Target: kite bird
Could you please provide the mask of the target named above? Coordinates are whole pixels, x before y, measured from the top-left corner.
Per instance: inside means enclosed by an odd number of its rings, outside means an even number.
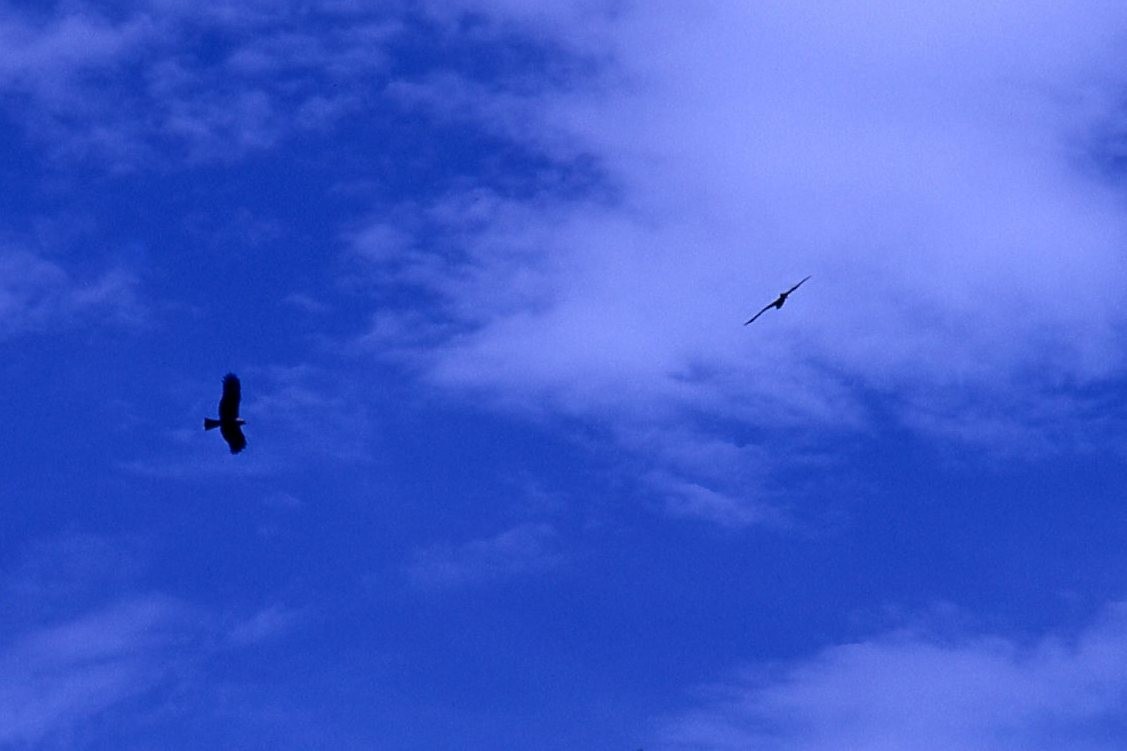
[[[807,276],[788,290],[781,293],[776,300],[766,306],[744,323],[745,326],[751,323],[768,310],[772,308],[779,309],[784,305],[789,295],[799,288],[801,285],[811,277]]]
[[[228,373],[223,379],[223,392],[218,407],[219,420],[204,418],[204,430],[210,430],[218,427],[223,438],[229,446],[231,454],[237,454],[246,447],[247,442],[241,428],[246,422],[239,418],[239,406],[241,395],[241,388],[239,379],[234,373]]]

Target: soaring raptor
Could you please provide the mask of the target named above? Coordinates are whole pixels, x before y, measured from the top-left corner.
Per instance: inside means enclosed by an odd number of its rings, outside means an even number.
[[[247,443],[241,427],[246,422],[239,418],[239,406],[241,395],[241,388],[239,379],[234,373],[228,373],[223,379],[223,392],[218,407],[219,420],[204,418],[204,430],[210,430],[218,427],[222,436],[229,446],[231,454],[237,454],[246,447]]]
[[[807,276],[788,290],[781,293],[776,300],[769,304],[745,322],[745,326],[755,321],[758,317],[771,308],[780,309],[785,303],[789,295],[793,292],[811,277]]]

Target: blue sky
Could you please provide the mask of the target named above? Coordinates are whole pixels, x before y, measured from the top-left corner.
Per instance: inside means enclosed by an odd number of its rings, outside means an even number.
[[[169,0],[0,3],[0,371],[6,440],[0,475],[0,748],[664,749],[1120,749],[1127,745],[1127,522],[1121,481],[1127,466],[1127,189],[1124,177],[1127,8],[1108,2],[781,3],[572,0],[246,0],[203,4]],[[233,458],[215,433],[202,432],[228,370],[241,375],[249,450]],[[806,274],[814,277],[781,309],[744,328],[747,316]]]

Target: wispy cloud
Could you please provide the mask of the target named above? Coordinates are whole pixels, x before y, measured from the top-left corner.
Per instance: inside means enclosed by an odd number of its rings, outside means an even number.
[[[725,527],[738,528],[780,519],[779,513],[768,504],[731,495],[694,482],[657,475],[651,479],[654,490],[666,499],[666,507],[671,516],[688,517],[709,521]]]
[[[28,544],[4,576],[0,584],[5,600],[13,606],[3,621],[16,624],[39,623],[62,617],[81,608],[93,606],[102,596],[101,588],[109,586],[119,590],[130,588],[143,569],[144,551],[148,543],[141,539],[118,537],[109,538],[90,534],[69,533]]]
[[[144,317],[137,293],[137,278],[120,267],[89,276],[78,276],[56,261],[22,250],[0,249],[0,339],[28,332],[39,332],[53,328],[75,326],[92,320],[125,324],[138,324]]]
[[[439,544],[417,551],[408,567],[408,575],[415,584],[427,588],[445,588],[479,584],[500,579],[546,571],[558,566],[564,561],[558,545],[556,530],[551,525],[543,523],[528,523],[511,528],[491,537],[473,540],[459,544]]]
[[[239,647],[253,645],[278,639],[295,629],[303,621],[304,614],[300,611],[280,605],[271,605],[236,623],[228,630],[227,639],[232,646]]]
[[[125,599],[67,621],[28,632],[0,647],[0,743],[36,743],[52,733],[63,731],[129,698],[150,690],[184,667],[182,655],[190,652],[189,644],[199,637],[199,623],[183,603],[162,596],[143,596]]]
[[[306,365],[268,367],[245,374],[252,380],[257,377],[258,388],[253,393],[247,389],[246,414],[256,414],[264,434],[277,436],[276,444],[270,448],[278,455],[295,452],[305,456],[312,454],[331,459],[360,462],[370,460],[375,436],[374,420],[368,411],[367,404],[355,394],[355,388],[331,371]]]
[[[899,748],[930,749],[1112,749],[1121,747],[1127,738],[1121,719],[1127,688],[1127,609],[1118,604],[1074,637],[1049,636],[1031,644],[1005,637],[974,637],[939,639],[913,631],[897,632],[828,649],[814,658],[749,673],[742,679],[710,688],[698,707],[668,722],[659,735],[658,749],[790,749],[812,751],[849,748],[864,751]]]
[[[78,12],[63,13],[44,22],[23,17],[9,6],[0,16],[0,36],[7,52],[0,63],[0,84],[32,94],[41,99],[59,103],[64,102],[74,93],[68,89],[84,71],[115,63],[125,56],[133,53],[153,38],[155,29],[147,15],[138,15],[128,21],[115,23],[97,15]]]
[[[161,692],[171,686],[190,693],[211,690],[212,686],[199,684],[199,671],[218,655],[249,648],[284,636],[299,625],[305,613],[276,603],[244,617],[233,617],[141,586],[147,554],[145,541],[73,533],[32,544],[0,581],[9,608],[0,620],[0,747],[38,747],[78,735],[99,716],[140,699],[140,713],[155,711],[169,701]]]
[[[297,3],[231,4],[204,7],[173,2],[137,3],[112,16],[98,5],[79,2],[35,15],[10,8],[0,14],[0,40],[10,52],[0,64],[0,89],[16,95],[9,116],[28,127],[28,134],[59,155],[93,157],[125,170],[147,161],[227,159],[272,146],[295,131],[323,129],[363,104],[373,76],[386,66],[385,46],[398,29],[387,10],[360,12],[329,3],[309,7]]]

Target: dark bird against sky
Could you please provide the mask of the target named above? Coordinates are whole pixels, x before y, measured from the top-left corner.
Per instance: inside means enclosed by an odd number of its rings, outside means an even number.
[[[776,300],[766,306],[744,323],[745,326],[756,320],[761,315],[768,310],[772,308],[780,309],[785,303],[789,295],[799,288],[805,282],[812,276],[807,276],[788,290],[781,293]]]
[[[237,454],[246,447],[247,442],[241,428],[246,422],[239,418],[239,407],[241,396],[241,385],[237,375],[229,373],[223,378],[223,392],[218,407],[219,420],[204,418],[204,430],[210,430],[218,427],[222,436],[229,446],[232,454]]]

